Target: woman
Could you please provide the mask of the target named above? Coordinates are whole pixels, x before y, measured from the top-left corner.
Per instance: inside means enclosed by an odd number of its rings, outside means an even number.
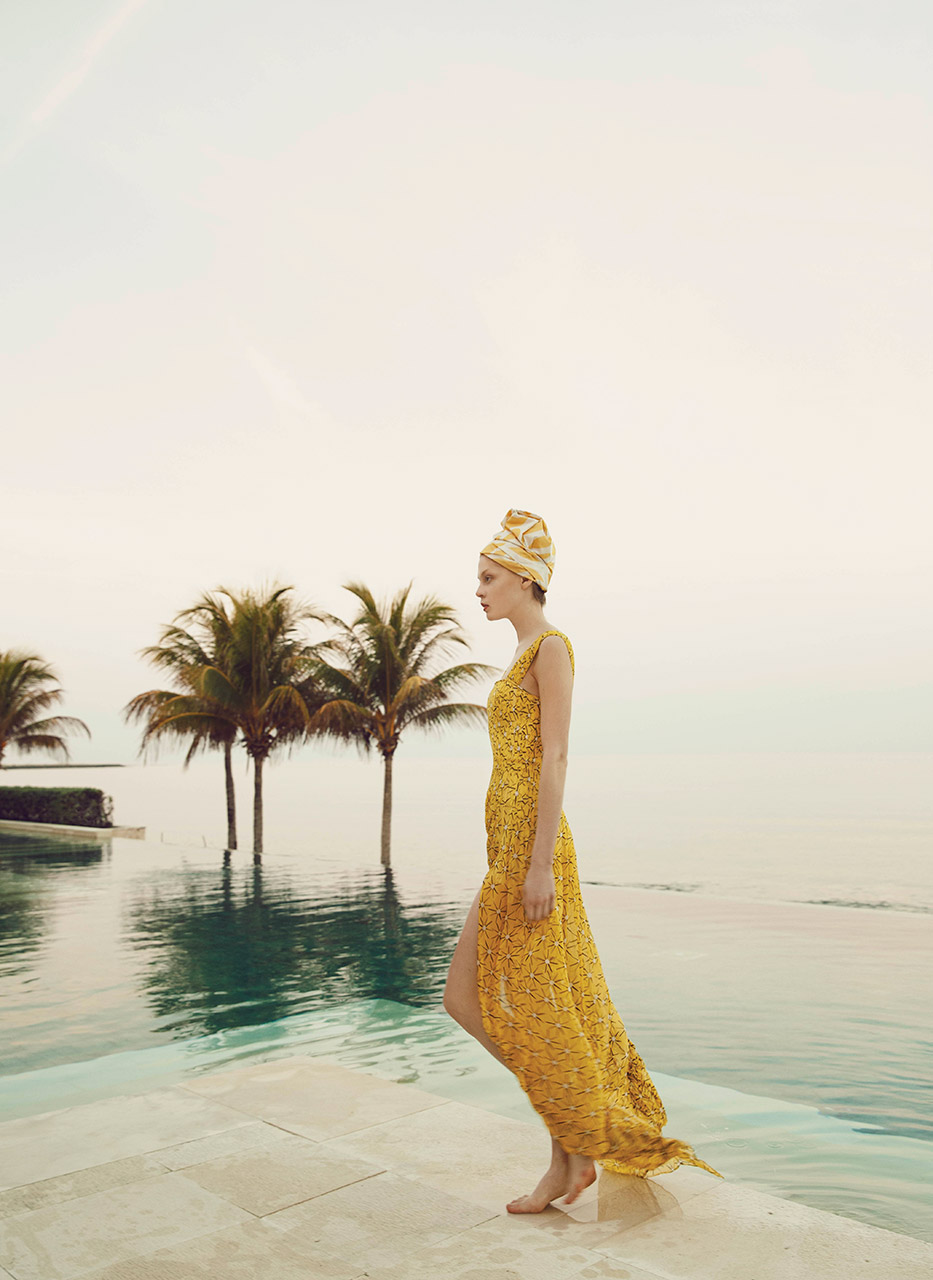
[[[722,1177],[685,1143],[661,1136],[667,1113],[610,997],[582,902],[571,833],[562,809],[571,708],[573,653],[568,637],[548,624],[543,611],[555,553],[544,520],[532,513],[511,508],[494,539],[480,552],[477,595],[489,621],[509,619],[518,641],[511,666],[490,692],[488,707],[493,769],[486,800],[488,872],[471,908],[452,959],[443,1002],[448,1013],[514,1073],[551,1133],[551,1164],[534,1191],[507,1204],[511,1213],[538,1213],[559,1196],[569,1205],[596,1179],[595,1160],[610,1171],[651,1177],[687,1162]]]

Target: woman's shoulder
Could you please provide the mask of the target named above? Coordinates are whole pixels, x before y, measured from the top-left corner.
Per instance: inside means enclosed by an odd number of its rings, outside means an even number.
[[[544,643],[549,640],[551,641],[551,647],[557,647],[557,643],[562,640],[566,645],[572,647],[569,637],[562,631],[557,628],[549,628],[547,631],[543,632],[540,638],[540,643]]]
[[[542,634],[538,643],[538,651],[545,647],[556,652],[565,647],[570,657],[572,666],[574,661],[573,648],[568,636],[558,629],[553,628]]]

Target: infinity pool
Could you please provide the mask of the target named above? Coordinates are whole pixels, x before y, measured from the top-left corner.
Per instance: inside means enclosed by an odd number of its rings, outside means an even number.
[[[394,873],[308,854],[263,858],[119,839],[98,843],[0,834],[0,998],[4,1022],[0,1118],[34,1114],[118,1093],[140,1092],[231,1061],[308,1051],[508,1114],[535,1119],[515,1081],[447,1018],[440,1005],[447,964],[479,878],[423,866]],[[669,1134],[688,1141],[721,1172],[749,1186],[933,1241],[933,1194],[926,1187],[933,1146],[928,1017],[933,928],[928,915],[583,885],[585,900],[615,1002],[666,1103]]]

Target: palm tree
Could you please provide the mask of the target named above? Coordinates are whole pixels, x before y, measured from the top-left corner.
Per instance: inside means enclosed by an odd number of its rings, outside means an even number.
[[[312,720],[312,733],[354,743],[365,753],[376,747],[384,759],[384,776],[381,844],[381,864],[390,865],[393,758],[404,729],[409,728],[441,732],[447,725],[485,722],[486,710],[482,705],[447,701],[455,687],[493,675],[495,669],[479,663],[459,664],[430,674],[430,669],[458,647],[468,645],[453,609],[431,595],[408,608],[411,583],[397,593],[390,603],[377,603],[366,585],[348,582],[344,587],[359,599],[362,608],[350,624],[331,614],[323,619],[337,629],[337,635],[320,646],[315,671],[325,701]]]
[[[264,762],[275,748],[293,745],[308,735],[313,712],[317,707],[312,670],[316,651],[300,635],[301,624],[319,617],[311,607],[288,598],[292,587],[275,585],[265,595],[247,590],[237,594],[223,587],[204,595],[196,605],[176,616],[175,625],[183,633],[186,621],[205,627],[215,649],[205,652],[206,661],[196,660],[182,683],[187,687],[180,692],[153,691],[139,696],[140,714],[150,709],[147,736],[191,736],[201,746],[230,743],[238,738],[252,760],[254,771],[253,853],[259,855],[263,847],[262,775]]]
[[[313,677],[315,650],[301,635],[302,625],[320,617],[311,606],[287,598],[291,586],[275,586],[266,597],[247,591],[237,596],[221,587],[220,592],[229,598],[229,638],[224,663],[205,669],[200,692],[222,709],[226,720],[237,727],[254,768],[254,854],[263,852],[263,814],[262,781],[264,763],[272,751],[284,746],[290,748],[308,735],[312,716],[318,705]]]
[[[22,752],[49,751],[59,754],[66,762],[71,756],[62,734],[79,731],[91,736],[88,726],[77,717],[55,715],[42,716],[63,698],[65,692],[57,686],[58,676],[52,667],[37,655],[18,650],[0,651],[0,765],[6,748],[13,747]]]
[[[227,820],[227,850],[236,850],[237,844],[235,791],[232,763],[232,749],[237,737],[237,728],[219,717],[205,699],[201,699],[203,716],[195,715],[202,671],[221,662],[227,635],[226,616],[215,609],[206,593],[193,607],[181,613],[174,624],[164,627],[158,644],[144,648],[140,655],[173,677],[176,690],[150,690],[135,696],[124,708],[124,719],[145,723],[142,750],[146,754],[164,738],[191,739],[183,764],[185,769],[200,751],[219,747],[223,750]],[[189,623],[190,631],[177,624],[182,619]],[[183,718],[178,713],[183,711],[190,713]]]

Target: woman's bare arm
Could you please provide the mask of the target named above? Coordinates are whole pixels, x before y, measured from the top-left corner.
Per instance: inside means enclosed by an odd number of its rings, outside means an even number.
[[[534,842],[523,890],[523,904],[528,921],[538,921],[549,915],[556,905],[553,860],[561,816],[567,763],[573,677],[572,667],[567,647],[559,636],[548,636],[541,642],[533,664],[538,687],[542,757]]]

